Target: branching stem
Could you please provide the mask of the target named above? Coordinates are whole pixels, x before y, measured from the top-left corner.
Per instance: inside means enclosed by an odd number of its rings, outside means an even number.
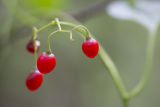
[[[153,59],[154,50],[156,37],[157,28],[155,31],[151,32],[150,32],[148,44],[147,50],[146,61],[144,72],[142,78],[138,84],[134,89],[129,92],[126,89],[124,85],[121,77],[118,70],[117,69],[111,58],[110,58],[108,54],[100,43],[99,44],[99,57],[103,64],[106,69],[107,72],[108,70],[110,74],[118,91],[123,103],[124,107],[129,107],[129,103],[130,99],[134,97],[140,93],[147,83],[148,80],[151,72],[152,71]],[[72,31],[76,31],[76,32],[80,33],[81,36],[85,38],[90,37],[94,38],[93,37],[93,36],[85,26],[79,25],[78,26],[74,24],[68,22],[60,21],[59,21],[57,17],[55,20],[50,23],[45,25],[38,29],[37,28],[33,28],[33,38],[34,40],[37,39],[38,35],[39,32],[51,26],[57,25],[59,29],[49,34],[48,39],[48,43],[47,41],[48,47],[48,51],[52,52],[51,51],[50,40],[51,36],[55,34],[56,33],[61,32],[65,32],[70,34],[70,38],[72,41]],[[65,30],[60,26],[67,26],[73,28],[70,30]],[[35,57],[37,57],[36,54]]]

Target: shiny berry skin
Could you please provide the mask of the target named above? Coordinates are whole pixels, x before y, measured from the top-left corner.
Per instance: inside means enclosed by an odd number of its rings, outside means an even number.
[[[43,74],[46,74],[52,71],[56,66],[56,56],[55,58],[54,54],[50,53],[42,53],[39,57],[37,61],[37,67],[39,71]]]
[[[40,41],[38,40],[30,40],[26,46],[26,48],[28,51],[29,52],[33,54],[35,51],[35,49],[37,53],[38,52],[40,45]],[[35,44],[35,48],[34,46]]]
[[[87,39],[82,43],[82,50],[85,55],[90,58],[94,58],[98,53],[99,49],[99,45],[97,41],[95,39],[91,38]]]
[[[28,89],[28,90],[32,91],[32,92],[37,90],[41,85],[43,81],[43,76],[38,70],[34,70],[36,71],[31,72],[28,76],[26,80],[26,86]]]

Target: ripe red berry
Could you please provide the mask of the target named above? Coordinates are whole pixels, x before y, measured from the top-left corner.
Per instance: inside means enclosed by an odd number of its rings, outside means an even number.
[[[83,42],[82,46],[82,50],[87,57],[92,58],[93,58],[98,54],[99,46],[98,42],[94,39],[92,38],[88,39],[85,39],[87,40]]]
[[[33,54],[35,51],[35,49],[37,53],[38,52],[40,45],[40,41],[38,40],[30,40],[26,46],[26,48],[28,51],[29,52]],[[34,46],[35,46],[35,47],[34,48]]]
[[[39,57],[37,61],[37,67],[40,72],[44,74],[46,74],[50,72],[55,68],[56,64],[56,56],[55,58],[54,54],[50,53],[42,53]]]
[[[26,87],[31,91],[36,91],[41,85],[43,81],[43,75],[37,70],[34,71],[28,75],[27,79],[26,80]]]

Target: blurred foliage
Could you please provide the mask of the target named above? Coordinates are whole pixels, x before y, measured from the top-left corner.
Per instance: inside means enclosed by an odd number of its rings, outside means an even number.
[[[45,76],[45,81],[41,88],[36,93],[29,93],[25,87],[24,81],[29,72],[33,69],[33,63],[34,63],[32,55],[26,52],[25,46],[31,36],[31,30],[32,26],[40,26],[49,22],[54,17],[56,17],[54,11],[76,11],[88,6],[92,3],[97,2],[97,0],[17,0],[0,0],[0,18],[1,22],[0,27],[0,107],[76,107],[120,107],[121,103],[119,97],[109,73],[106,72],[98,58],[93,60],[89,60],[82,54],[81,49],[82,38],[75,34],[74,37],[75,41],[71,42],[66,34],[60,34],[53,39],[52,47],[57,59],[57,67],[53,73]],[[131,89],[138,81],[141,75],[145,58],[146,45],[148,32],[140,25],[130,21],[118,21],[110,17],[104,13],[86,22],[85,24],[89,29],[98,39],[102,44],[115,62],[128,89]],[[160,36],[158,36],[157,41],[155,57],[154,73],[148,86],[141,95],[131,102],[131,107],[159,107],[160,103],[159,101],[160,97],[159,89],[160,90],[159,80],[160,81],[159,75],[160,63]],[[50,30],[45,32],[40,33],[41,47],[41,51],[45,51],[46,45],[46,37]],[[158,35],[160,35],[159,31]]]
[[[36,13],[37,15],[37,13],[41,14],[45,14],[45,12],[51,12],[55,9],[60,9],[67,5],[67,3],[66,1],[64,6],[64,1],[62,0],[20,0],[19,2],[22,7],[26,9],[31,13]]]
[[[0,28],[0,47],[2,47],[6,44],[11,43],[9,42],[14,42],[16,39],[13,38],[19,37],[17,39],[21,38],[23,36],[18,36],[24,33],[22,32],[25,31],[26,28],[28,32],[25,35],[27,36],[31,34],[31,30],[32,26],[42,25],[43,24],[48,22],[48,21],[53,19],[57,13],[57,10],[61,11],[62,10],[69,5],[69,1],[64,2],[63,0],[10,0],[1,0],[0,3],[0,17],[1,23]]]

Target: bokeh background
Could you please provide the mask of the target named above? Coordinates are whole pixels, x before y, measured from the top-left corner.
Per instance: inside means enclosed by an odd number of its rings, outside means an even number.
[[[89,59],[84,56],[81,50],[81,46],[83,39],[75,33],[73,37],[76,41],[70,41],[67,34],[59,34],[53,38],[52,49],[57,58],[57,67],[53,72],[45,76],[43,85],[37,92],[32,93],[27,90],[25,86],[25,81],[27,74],[33,70],[34,60],[33,56],[27,52],[25,47],[27,42],[31,39],[31,29],[33,25],[38,27],[50,22],[53,19],[58,16],[56,12],[76,13],[93,4],[103,1],[104,0],[30,0],[1,0],[0,3],[0,107],[122,107],[118,93],[109,74],[105,69],[98,57],[92,60]],[[145,55],[148,33],[144,27],[137,23],[130,21],[123,21],[117,20],[108,15],[104,10],[100,14],[90,17],[86,20],[81,21],[95,36],[102,44],[110,55],[117,66],[128,90],[132,89],[137,83],[142,75],[145,59]],[[130,107],[160,107],[160,70],[160,36],[157,36],[156,46],[154,58],[154,71],[148,84],[142,93],[130,102]],[[46,50],[46,38],[48,34],[53,28],[40,33],[41,47],[41,52]],[[62,15],[59,19],[63,19]],[[156,35],[160,35],[159,31]]]

